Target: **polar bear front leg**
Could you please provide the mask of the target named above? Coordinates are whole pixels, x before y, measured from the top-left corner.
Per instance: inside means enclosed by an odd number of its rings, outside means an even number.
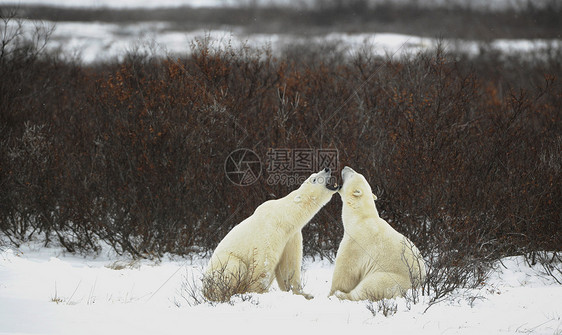
[[[354,289],[357,285],[359,281],[359,275],[355,274],[353,270],[346,266],[342,265],[342,262],[338,262],[338,259],[336,259],[336,263],[333,275],[332,276],[332,281],[331,288],[329,293],[329,297],[333,295],[337,292],[349,292]]]
[[[288,242],[285,247],[278,263],[275,269],[276,279],[281,290],[286,291],[290,290],[295,294],[302,295],[307,299],[313,299],[312,295],[302,292],[301,276],[302,254],[302,232],[298,231]]]
[[[356,254],[352,244],[344,237],[344,240],[340,243],[335,262],[335,266],[332,278],[331,288],[328,297],[333,296],[337,291],[347,293],[353,290],[358,285],[361,280],[361,261],[349,256]]]

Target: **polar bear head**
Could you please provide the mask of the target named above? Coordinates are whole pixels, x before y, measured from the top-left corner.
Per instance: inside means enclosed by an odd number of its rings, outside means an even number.
[[[351,168],[347,166],[342,171],[342,177],[343,183],[339,192],[343,202],[343,209],[359,215],[371,215],[376,214],[378,217],[378,213],[374,202],[377,198],[372,192],[371,188],[365,177],[359,173],[356,172]]]
[[[340,188],[335,182],[335,178],[331,176],[331,169],[326,168],[318,172],[311,174],[296,191],[296,194],[294,198],[294,203],[306,203],[318,205],[320,207],[324,206],[331,198],[333,194],[337,192]]]

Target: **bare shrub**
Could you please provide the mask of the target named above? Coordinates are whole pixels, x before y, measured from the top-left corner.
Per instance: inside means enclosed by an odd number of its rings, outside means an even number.
[[[249,274],[245,266],[240,265],[238,269],[233,272],[231,268],[227,268],[227,264],[223,264],[219,269],[214,270],[211,274],[202,277],[203,296],[209,300],[220,302],[226,302],[230,301],[231,297],[237,294],[247,293],[257,282],[251,278],[253,278],[252,273]]]
[[[223,303],[232,304],[236,301],[250,301],[255,304],[259,303],[248,290],[256,283],[249,281],[247,275],[240,271],[235,275],[230,272],[226,271],[226,265],[214,272],[212,276],[203,275],[197,276],[193,273],[185,275],[179,290],[180,297],[190,306],[205,304],[215,305],[219,303]]]
[[[404,240],[403,242],[402,261],[407,265],[411,286],[411,288],[407,290],[403,290],[401,294],[406,300],[409,307],[412,304],[416,304],[419,302],[420,290],[422,290],[427,280],[427,271],[425,261],[413,243],[409,240]],[[415,255],[420,257],[410,257],[406,256],[406,252],[409,255]]]
[[[541,60],[503,59],[492,53],[468,60],[445,52],[444,48],[399,59],[379,58],[366,50],[353,56],[333,46],[318,49],[299,46],[274,59],[270,50],[213,46],[208,39],[193,41],[193,53],[180,59],[158,59],[150,52],[132,53],[121,62],[82,66],[38,53],[42,44],[0,56],[0,231],[14,243],[39,235],[45,244],[56,242],[73,252],[98,251],[100,239],[119,252],[139,257],[158,257],[165,253],[211,252],[226,233],[262,202],[288,194],[296,185],[269,184],[266,177],[247,187],[236,186],[227,179],[223,167],[227,155],[237,148],[250,148],[265,159],[270,148],[337,148],[340,166],[350,165],[362,170],[379,195],[380,215],[417,245],[428,262],[428,280],[423,287],[441,298],[450,283],[466,281],[470,273],[480,279],[488,261],[504,256],[542,250],[559,251],[561,238],[559,205],[562,198],[560,163],[560,119],[562,66],[555,49]],[[340,221],[341,205],[335,198],[303,229],[305,254],[333,258],[343,232]]]
[[[382,314],[383,316],[388,317],[393,315],[397,313],[398,308],[398,304],[396,303],[395,299],[370,299],[366,304],[366,308],[370,311],[374,318],[378,314]]]
[[[559,284],[562,284],[562,257],[559,252],[535,251],[525,255],[526,259],[530,266],[535,266],[537,263],[541,265],[543,273],[548,277],[551,278]]]
[[[454,293],[464,290],[476,289],[482,286],[490,271],[490,265],[482,262],[482,260],[465,258],[456,251],[442,251],[437,254],[428,257],[428,270],[426,282],[421,293],[430,297],[428,308],[435,304],[444,300]]]

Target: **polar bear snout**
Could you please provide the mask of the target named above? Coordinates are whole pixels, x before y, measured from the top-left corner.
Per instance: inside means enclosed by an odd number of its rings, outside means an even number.
[[[339,191],[341,187],[341,185],[338,185],[336,181],[335,177],[329,177],[327,182],[326,185],[325,185],[328,190],[333,191]]]
[[[342,178],[342,184],[340,187],[339,191],[340,193],[342,192],[344,187],[348,186],[350,180],[356,173],[353,169],[348,166],[345,166],[342,170],[341,174]]]
[[[326,169],[320,171],[317,176],[316,179],[318,183],[325,185],[326,188],[331,191],[337,191],[342,187],[337,184],[337,178],[331,175],[331,169],[327,168],[324,168]]]
[[[349,166],[345,166],[341,173],[342,177],[342,183],[345,184],[346,180],[347,180],[353,176],[356,172],[351,168]]]

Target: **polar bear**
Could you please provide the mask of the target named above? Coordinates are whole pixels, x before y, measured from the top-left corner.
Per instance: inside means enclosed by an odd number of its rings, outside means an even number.
[[[384,220],[380,218],[374,202],[376,198],[372,192],[371,188],[364,176],[347,167],[342,170],[343,183],[339,192],[342,199],[342,217],[344,228],[344,235],[337,252],[330,294],[342,299],[353,300],[379,300],[403,295],[408,289],[422,285],[426,273],[424,261],[418,250],[411,241],[395,230]]]
[[[324,169],[306,179],[300,187],[282,198],[267,201],[257,207],[253,214],[234,227],[217,246],[211,258],[203,277],[203,293],[206,298],[213,301],[228,301],[232,295],[247,292],[267,292],[275,277],[280,289],[304,296],[309,300],[312,296],[302,292],[301,284],[302,238],[301,230],[330,199],[339,188],[332,180],[330,169]]]

